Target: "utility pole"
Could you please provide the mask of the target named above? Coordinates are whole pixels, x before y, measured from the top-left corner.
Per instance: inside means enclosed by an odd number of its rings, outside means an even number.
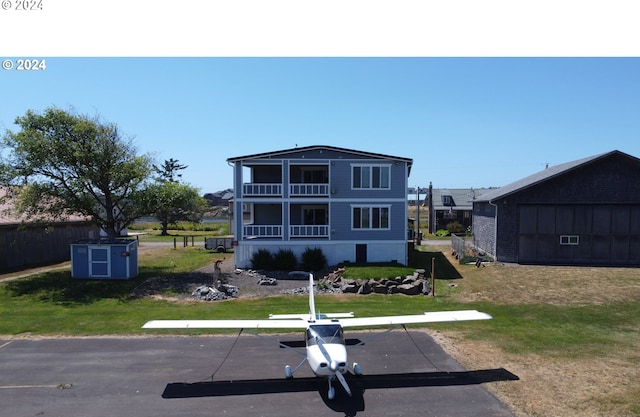
[[[416,245],[420,245],[420,239],[419,235],[420,231],[420,215],[419,198],[420,190],[419,186],[416,186],[416,204],[415,202],[416,210],[416,214],[415,237]]]

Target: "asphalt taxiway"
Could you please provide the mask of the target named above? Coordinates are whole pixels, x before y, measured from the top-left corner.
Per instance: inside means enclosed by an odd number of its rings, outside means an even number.
[[[314,377],[305,364],[291,380],[284,380],[283,367],[288,364],[294,367],[303,357],[291,349],[283,349],[264,339],[243,333],[239,336],[105,338],[0,339],[0,416],[66,416],[91,417],[114,416],[289,416],[449,416],[465,417],[514,416],[510,411],[484,388],[483,384],[499,381],[516,381],[517,376],[502,368],[466,370],[446,353],[425,332],[397,330],[349,351],[349,360],[360,363],[364,376],[345,375],[354,395],[350,397],[337,385],[335,400],[327,400],[327,380]],[[279,340],[295,345],[302,342],[302,332],[276,336]],[[353,341],[367,339],[378,332],[346,332],[345,336]]]

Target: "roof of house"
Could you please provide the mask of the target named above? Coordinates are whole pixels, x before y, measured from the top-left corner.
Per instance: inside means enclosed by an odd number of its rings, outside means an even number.
[[[17,225],[28,222],[27,217],[18,213],[14,208],[14,204],[9,197],[7,199],[7,190],[1,187],[0,188],[0,225],[4,226],[13,225]],[[74,222],[83,222],[90,221],[89,217],[78,215],[70,215],[63,219],[52,220],[53,223]]]
[[[400,157],[363,151],[324,145],[315,145],[311,146],[299,147],[275,151],[228,158],[227,162],[234,162],[248,159],[269,158],[283,156],[292,153],[296,153],[304,151],[310,151],[322,149],[323,150],[329,150],[362,156],[376,158],[398,160],[407,163],[410,172],[413,161],[411,158]]]
[[[632,156],[616,150],[596,155],[565,163],[549,167],[539,172],[514,182],[481,195],[476,201],[490,201],[506,197],[512,194],[562,175],[581,167],[595,162],[602,159],[610,157],[614,155],[622,155],[640,161],[640,160]]]
[[[477,189],[471,188],[467,188],[465,189],[432,189],[433,205],[434,210],[448,210],[452,208],[456,210],[472,210],[472,204],[479,196],[491,191],[494,189],[484,188]],[[451,200],[449,204],[445,204],[445,196],[450,196]]]

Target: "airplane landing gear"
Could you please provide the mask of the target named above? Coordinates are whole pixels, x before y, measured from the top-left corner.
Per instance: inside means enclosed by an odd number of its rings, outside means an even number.
[[[360,365],[356,362],[354,362],[353,365],[353,371],[355,375],[360,376],[362,375],[362,370]]]
[[[329,386],[328,393],[328,398],[329,400],[333,400],[335,397],[335,389],[332,385],[332,378],[329,378],[328,381]]]

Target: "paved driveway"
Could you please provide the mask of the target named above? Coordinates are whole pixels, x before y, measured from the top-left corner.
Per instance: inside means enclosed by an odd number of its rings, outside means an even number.
[[[513,416],[506,408],[483,388],[482,383],[518,379],[505,369],[465,371],[425,333],[398,330],[350,351],[350,361],[360,362],[365,376],[346,375],[355,395],[350,398],[338,387],[336,400],[330,401],[326,398],[327,382],[313,376],[307,366],[303,367],[293,380],[283,380],[284,364],[296,365],[302,357],[292,350],[279,348],[265,340],[251,335],[207,337],[97,338],[26,340],[0,340],[0,416],[78,416],[87,417],[110,416],[302,416]],[[302,342],[302,333],[280,336],[283,341]],[[347,333],[348,338],[363,340],[376,333]]]

